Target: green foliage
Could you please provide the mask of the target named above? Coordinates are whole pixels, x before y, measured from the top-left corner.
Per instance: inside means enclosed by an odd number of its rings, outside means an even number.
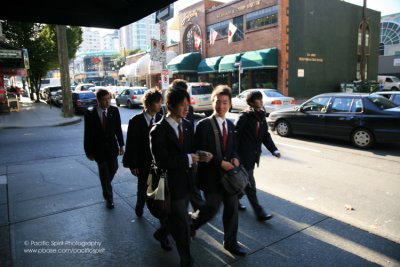
[[[25,48],[28,50],[30,66],[29,75],[31,86],[31,88],[39,89],[41,79],[50,70],[59,68],[57,49],[56,27],[53,25],[34,23],[16,22],[6,21],[3,24],[3,33],[6,39],[6,42],[18,48]],[[82,41],[82,32],[80,27],[67,27],[68,54],[69,58],[73,58],[78,48]]]

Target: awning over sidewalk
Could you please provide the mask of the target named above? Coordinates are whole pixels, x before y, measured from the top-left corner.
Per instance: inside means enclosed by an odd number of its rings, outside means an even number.
[[[172,74],[177,73],[197,73],[197,68],[201,60],[201,54],[198,52],[191,52],[193,53],[188,53],[179,55],[171,60],[167,66],[167,68]]]
[[[216,56],[218,57],[207,58],[203,59],[198,66],[197,70],[199,74],[203,74],[210,73],[218,72],[219,64],[222,58],[222,56]]]
[[[268,49],[259,50],[253,51],[245,52],[242,56],[240,60],[241,64],[241,68],[244,70],[252,69],[271,68],[277,68],[278,66],[278,61],[277,48],[270,48]]]
[[[219,67],[219,72],[232,72],[236,69],[235,67],[235,63],[240,61],[240,56],[241,58],[242,53],[236,53],[238,54],[233,54],[222,56],[224,57],[220,60]]]

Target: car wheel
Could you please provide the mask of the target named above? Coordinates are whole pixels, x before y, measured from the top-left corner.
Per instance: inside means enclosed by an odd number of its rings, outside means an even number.
[[[118,100],[116,100],[116,104],[119,108],[120,104],[118,101]]]
[[[399,88],[395,87],[393,87],[392,86],[391,91],[399,91]]]
[[[133,109],[133,104],[129,101],[128,100],[127,105],[129,109]]]
[[[287,121],[283,120],[279,120],[276,125],[276,127],[275,127],[278,134],[279,135],[283,137],[286,137],[290,135],[291,133],[291,129],[290,125]]]
[[[375,140],[373,134],[368,130],[364,128],[360,128],[355,130],[354,130],[353,134],[352,132],[351,140],[354,145],[360,148],[369,148],[373,146]]]

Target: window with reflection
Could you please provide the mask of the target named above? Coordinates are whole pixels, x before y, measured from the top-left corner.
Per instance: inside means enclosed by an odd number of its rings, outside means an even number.
[[[275,5],[270,7],[258,10],[245,15],[246,27],[247,30],[257,29],[258,28],[269,25],[278,23],[278,7],[279,6]]]
[[[192,25],[188,27],[186,33],[184,37],[184,44],[185,42],[184,51],[185,53],[194,52],[201,52],[202,50],[202,38],[200,26],[193,24]]]

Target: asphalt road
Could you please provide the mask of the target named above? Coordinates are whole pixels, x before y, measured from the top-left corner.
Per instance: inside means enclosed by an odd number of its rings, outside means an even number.
[[[317,211],[360,228],[400,243],[400,146],[388,145],[378,145],[375,149],[368,151],[356,149],[346,142],[330,140],[300,137],[292,138],[282,138],[273,134],[273,138],[282,155],[281,159],[274,158],[265,149],[261,160],[260,167],[256,169],[255,174],[258,188],[264,191]],[[4,163],[11,163],[33,161],[44,159],[76,156],[84,154],[83,147],[83,122],[79,124],[62,127],[12,129],[2,130],[0,141],[0,157]],[[120,107],[123,128],[126,134],[129,119],[135,114],[141,112],[140,108],[131,110],[124,107]],[[228,117],[235,118],[238,114],[232,114]],[[264,207],[268,210],[268,203],[263,203]],[[242,201],[248,205],[247,200]]]

